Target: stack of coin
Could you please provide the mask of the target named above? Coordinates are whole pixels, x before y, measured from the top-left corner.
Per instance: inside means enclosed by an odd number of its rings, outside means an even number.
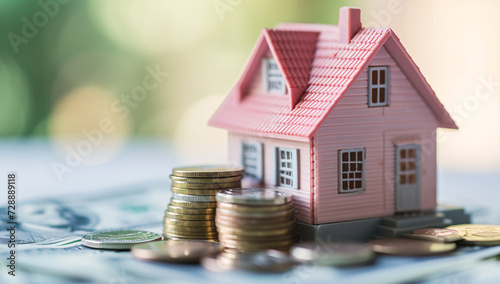
[[[170,177],[172,181],[172,196],[164,217],[164,234],[166,238],[175,239],[192,239],[217,240],[217,233],[215,223],[216,194],[218,190],[232,188],[241,188],[241,181],[244,169],[236,166],[196,166],[192,167],[173,168],[173,173]]]
[[[252,252],[272,249],[288,251],[291,245],[296,241],[296,237],[294,233],[295,222],[294,215],[294,206],[292,200],[292,196],[289,194],[269,189],[261,189],[248,188],[244,189],[231,189],[219,191],[216,196],[217,200],[217,209],[215,221],[220,242],[227,248],[235,249],[242,252]]]

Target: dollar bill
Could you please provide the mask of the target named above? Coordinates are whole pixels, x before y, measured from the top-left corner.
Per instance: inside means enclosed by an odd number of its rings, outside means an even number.
[[[161,230],[163,213],[170,197],[170,192],[167,187],[155,186],[139,186],[113,190],[98,193],[71,195],[49,199],[26,201],[17,207],[16,242],[16,249],[33,248],[40,246],[51,248],[57,247],[66,248],[78,245],[79,238],[86,233],[98,230],[127,229],[135,229],[149,227],[157,227]],[[0,252],[8,247],[2,244],[7,244],[11,234],[3,229],[0,234]],[[0,223],[1,228],[8,228],[8,220],[1,214]]]

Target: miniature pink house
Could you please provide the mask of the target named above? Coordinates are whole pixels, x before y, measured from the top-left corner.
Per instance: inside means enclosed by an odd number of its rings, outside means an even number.
[[[400,212],[418,212],[433,211],[436,207],[436,128],[457,128],[457,127],[393,31],[388,28],[365,28],[361,26],[359,9],[345,7],[340,9],[339,26],[316,24],[294,23],[281,24],[277,28],[263,30],[241,77],[227,98],[210,120],[209,125],[228,130],[229,161],[245,165],[247,174],[259,180],[266,187],[275,188],[294,194],[297,220],[309,224],[321,224],[393,215]]]

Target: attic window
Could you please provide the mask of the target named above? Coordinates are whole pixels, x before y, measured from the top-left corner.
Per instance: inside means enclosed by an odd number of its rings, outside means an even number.
[[[389,105],[389,70],[388,66],[370,66],[368,69],[369,76],[368,97],[368,103],[369,107],[385,106]]]
[[[262,69],[263,77],[263,83],[264,89],[267,93],[280,94],[286,94],[286,88],[284,80],[280,70],[274,58],[264,58],[262,62],[263,70]]]

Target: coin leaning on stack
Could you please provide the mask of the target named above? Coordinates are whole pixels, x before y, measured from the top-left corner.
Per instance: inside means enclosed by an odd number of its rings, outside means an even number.
[[[290,194],[268,189],[259,189],[247,188],[245,189],[233,189],[221,190],[216,194],[217,206],[215,221],[220,242],[227,248],[234,249],[244,252],[252,252],[272,249],[284,251],[288,251],[291,245],[296,241],[296,237],[294,233],[295,224],[294,211],[294,205]]]
[[[230,188],[241,188],[241,181],[243,172],[243,168],[235,166],[223,165],[225,166],[205,166],[183,167],[173,169],[173,173],[170,177],[172,181],[172,197],[165,213],[164,218],[164,237],[171,239],[190,239],[217,240],[217,233],[215,225],[216,200],[215,195],[218,190]]]

